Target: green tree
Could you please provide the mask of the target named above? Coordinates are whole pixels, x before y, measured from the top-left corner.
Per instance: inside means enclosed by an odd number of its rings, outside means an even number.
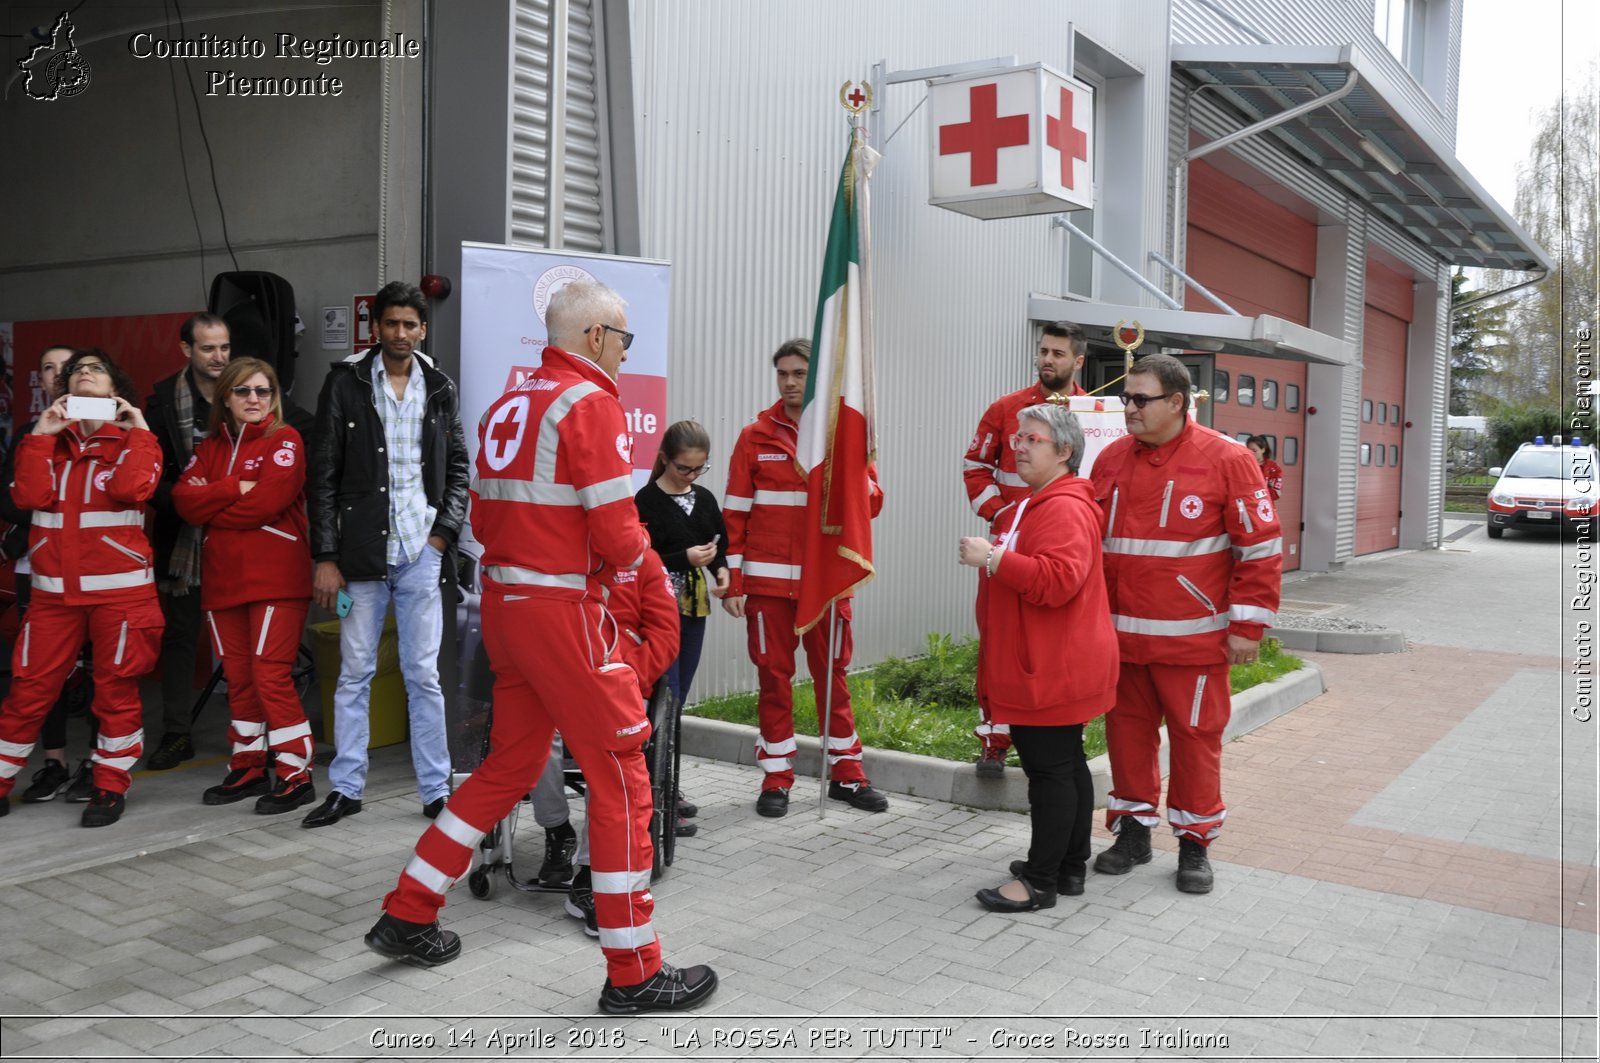
[[[1452,415],[1482,414],[1494,402],[1484,391],[1486,380],[1496,369],[1495,355],[1506,348],[1509,338],[1506,326],[1507,310],[1505,302],[1485,301],[1471,306],[1451,316],[1450,382],[1451,386],[1448,412]],[[1451,278],[1451,305],[1459,304],[1477,293],[1466,287],[1467,279],[1465,272],[1458,268]]]

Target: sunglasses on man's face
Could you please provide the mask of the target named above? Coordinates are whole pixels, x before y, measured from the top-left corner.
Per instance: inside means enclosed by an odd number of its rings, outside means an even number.
[[[239,385],[231,388],[232,394],[237,397],[246,398],[253,396],[263,399],[268,399],[273,395],[273,388],[269,386],[255,386]]]
[[[1167,398],[1176,393],[1148,394],[1143,394],[1128,392],[1124,392],[1120,397],[1125,406],[1133,406],[1141,410],[1153,402]]]

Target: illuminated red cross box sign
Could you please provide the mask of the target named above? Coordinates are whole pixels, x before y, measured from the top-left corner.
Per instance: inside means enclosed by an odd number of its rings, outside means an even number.
[[[1093,90],[1040,63],[977,75],[966,75],[930,84],[928,99],[930,118],[930,203],[984,220],[1091,208],[1093,204]]]

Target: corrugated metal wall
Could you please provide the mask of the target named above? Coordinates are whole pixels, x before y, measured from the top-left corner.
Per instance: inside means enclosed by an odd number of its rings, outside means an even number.
[[[512,246],[551,247],[551,101],[553,0],[515,0],[513,107],[510,137],[511,192],[506,230]],[[602,163],[601,115],[597,97],[598,57],[592,0],[566,0],[567,48],[561,238],[553,244],[573,250],[598,252],[606,250],[605,205],[601,179]]]
[[[1142,198],[1156,227],[1144,238],[1148,248],[1160,247],[1168,9],[1164,0],[1117,4],[1028,0],[974,6],[952,0],[898,0],[863,4],[832,0],[801,5],[709,0],[689,4],[642,0],[634,7],[632,35],[643,254],[673,262],[670,418],[697,417],[712,433],[714,469],[706,485],[722,495],[726,455],[740,428],[776,398],[769,355],[784,338],[811,333],[826,220],[848,133],[838,97],[841,82],[867,78],[872,63],[884,59],[891,71],[1010,55],[1065,68],[1072,21],[1147,72],[1148,150],[1156,154]],[[888,501],[876,528],[878,579],[859,596],[856,662],[921,651],[926,632],[971,632],[975,578],[955,563],[958,537],[982,531],[961,488],[960,456],[985,405],[1031,379],[1031,335],[1025,315],[1028,292],[1061,290],[1062,236],[1044,217],[982,222],[927,205],[927,117],[919,110],[887,145],[872,187],[881,474]],[[712,624],[698,694],[753,686],[740,624],[720,615]],[[885,138],[926,94],[920,83],[877,87]]]
[[[1344,562],[1354,557],[1359,457],[1360,409],[1363,379],[1361,370],[1358,366],[1343,374],[1344,386],[1339,405],[1340,431],[1338,490],[1338,520],[1333,561]],[[1368,222],[1367,212],[1358,204],[1351,202],[1346,211],[1345,338],[1359,350],[1364,350],[1365,299]]]

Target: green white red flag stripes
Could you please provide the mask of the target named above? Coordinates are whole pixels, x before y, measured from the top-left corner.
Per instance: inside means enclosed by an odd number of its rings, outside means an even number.
[[[823,264],[804,408],[800,419],[797,458],[808,478],[808,504],[802,579],[795,626],[802,634],[823,619],[831,604],[873,578],[870,465],[876,458],[871,300],[869,282],[869,177],[879,155],[866,144],[864,130],[854,127],[837,188]]]

